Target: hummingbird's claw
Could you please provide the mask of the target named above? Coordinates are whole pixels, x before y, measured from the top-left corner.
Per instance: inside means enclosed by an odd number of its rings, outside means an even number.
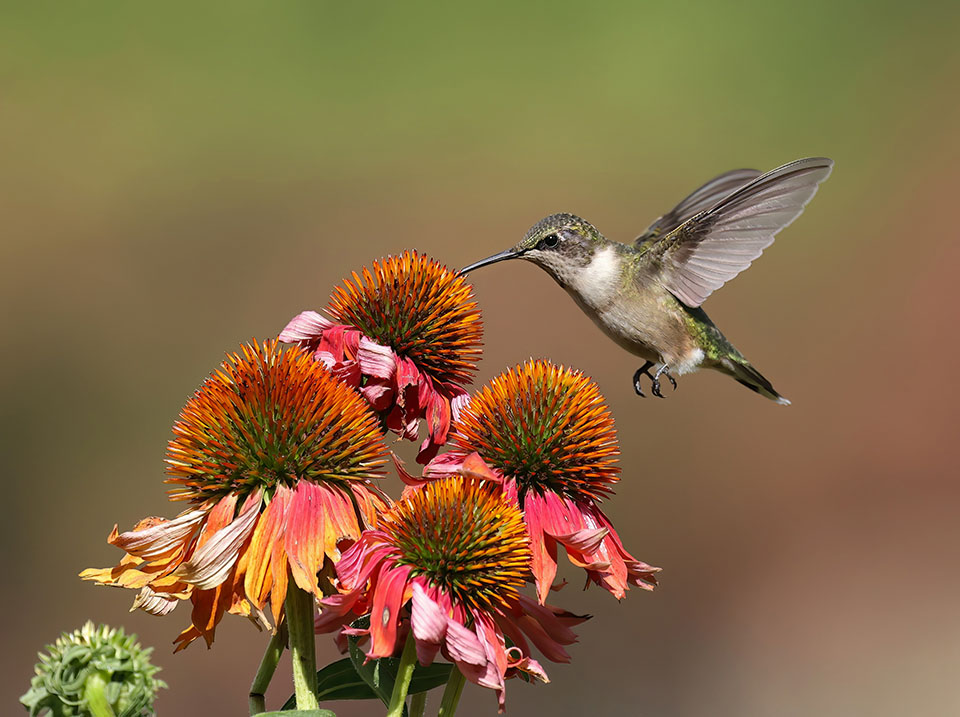
[[[670,382],[674,391],[677,387],[677,382],[672,376],[669,371],[669,368],[665,363],[656,373],[654,377],[654,382],[656,382],[659,388],[659,382],[658,380],[661,374],[665,375]]]
[[[654,395],[657,395],[657,384],[650,373],[649,370],[654,364],[648,360],[643,366],[636,371],[633,377],[633,383],[635,391],[640,397],[646,397],[642,390],[640,378],[645,375],[654,380],[653,387]]]
[[[677,387],[677,383],[670,373],[668,366],[662,365],[655,374],[650,374],[650,369],[655,365],[654,362],[648,361],[634,373],[633,379],[634,389],[639,396],[646,397],[641,388],[640,377],[644,375],[651,379],[651,392],[655,397],[664,398],[661,389],[660,376],[665,375],[670,382],[675,391]]]

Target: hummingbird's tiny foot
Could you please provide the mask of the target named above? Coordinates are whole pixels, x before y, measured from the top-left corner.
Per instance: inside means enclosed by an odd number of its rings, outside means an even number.
[[[670,382],[674,391],[677,387],[677,383],[670,373],[669,368],[665,363],[656,373],[654,377],[654,381],[657,381],[661,375],[665,375]]]
[[[660,398],[664,398],[660,389],[660,383],[658,379],[654,377],[652,381],[651,391],[653,395]]]
[[[638,370],[635,374],[633,378],[633,384],[636,394],[641,397],[646,397],[642,390],[640,380],[640,376],[644,373]]]
[[[658,395],[659,385],[655,378],[650,374],[649,369],[655,364],[648,360],[643,366],[636,371],[633,377],[633,383],[636,393],[641,397],[646,397],[642,390],[640,378],[644,375],[648,376],[653,382],[653,391],[654,395]]]

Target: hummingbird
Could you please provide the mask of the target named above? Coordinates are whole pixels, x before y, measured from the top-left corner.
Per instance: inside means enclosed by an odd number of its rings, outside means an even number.
[[[517,245],[460,269],[461,274],[508,259],[523,259],[538,265],[569,293],[579,307],[617,344],[646,362],[633,375],[633,388],[643,398],[641,377],[650,379],[652,395],[662,398],[660,378],[664,375],[676,390],[675,377],[705,367],[724,372],[748,388],[782,405],[789,404],[725,337],[700,306],[713,292],[745,269],[772,243],[777,233],[796,219],[833,169],[832,159],[805,157],[764,173],[748,169],[731,170],[706,182],[652,224],[629,245],[605,238],[593,225],[576,214],[556,213],[537,222]]]

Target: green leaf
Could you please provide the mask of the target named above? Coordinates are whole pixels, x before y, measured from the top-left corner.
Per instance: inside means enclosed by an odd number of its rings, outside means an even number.
[[[348,635],[349,656],[356,671],[373,690],[385,705],[389,705],[400,662],[399,658],[382,658],[364,663],[366,656],[359,644],[359,638]],[[452,665],[443,663],[435,663],[429,666],[416,665],[407,694],[414,694],[427,691],[444,684],[448,681]],[[369,628],[369,616],[364,616],[351,623],[351,627],[361,629]]]
[[[319,701],[380,699],[385,705],[389,704],[400,661],[398,658],[383,658],[365,663],[366,657],[356,637],[348,636],[349,657],[330,664],[317,673]],[[428,691],[448,682],[452,665],[443,663],[436,663],[425,667],[417,664],[407,694],[415,694]],[[369,626],[369,617],[365,616],[353,622],[350,627],[365,629]],[[283,706],[284,711],[295,707],[295,697],[291,696]]]
[[[337,717],[333,711],[324,709],[306,710],[299,710],[293,709],[289,710],[283,709],[284,710],[259,713],[256,717]]]

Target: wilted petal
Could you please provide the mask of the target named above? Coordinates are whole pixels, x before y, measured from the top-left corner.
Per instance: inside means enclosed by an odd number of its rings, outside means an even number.
[[[181,599],[166,593],[158,593],[146,586],[140,590],[130,610],[140,609],[152,615],[161,616],[169,614],[177,605]]]
[[[375,411],[383,411],[389,408],[393,399],[393,390],[391,385],[381,380],[373,379],[360,389],[361,393]]]
[[[241,548],[251,533],[258,517],[261,500],[261,495],[259,489],[248,498],[241,512],[231,524],[215,533],[203,546],[196,550],[190,559],[179,566],[174,573],[185,582],[192,584],[200,590],[208,590],[223,583],[235,564]]]
[[[108,539],[109,543],[147,561],[159,560],[170,555],[183,548],[186,542],[191,538],[197,527],[204,519],[210,511],[209,507],[186,511],[173,520],[161,518],[148,518],[140,521],[134,530],[117,535],[116,528]]]
[[[593,553],[599,550],[604,538],[609,534],[608,528],[603,527],[599,528],[587,528],[565,535],[552,535],[569,550],[575,550],[582,553]]]

